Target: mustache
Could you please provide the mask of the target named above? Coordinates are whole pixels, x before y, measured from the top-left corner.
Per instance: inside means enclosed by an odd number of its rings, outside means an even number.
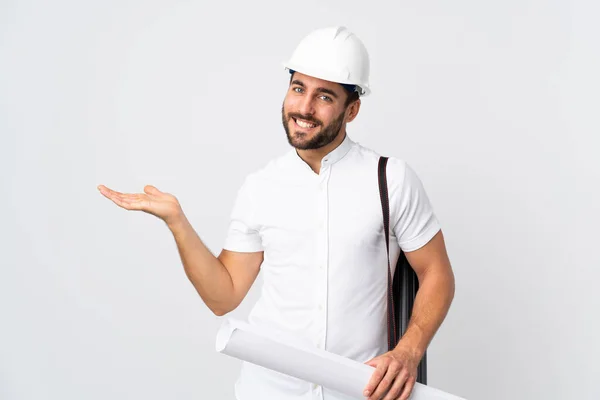
[[[297,113],[288,113],[288,118],[300,119],[317,125],[322,125],[321,121],[320,121],[309,116],[305,116]]]

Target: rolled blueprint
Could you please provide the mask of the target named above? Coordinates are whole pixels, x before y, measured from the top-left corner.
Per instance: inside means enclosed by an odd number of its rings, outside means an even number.
[[[245,322],[228,318],[223,323],[217,334],[216,343],[217,352],[319,385],[323,386],[358,399],[365,399],[363,391],[376,368],[365,364],[300,342],[290,337],[286,338],[276,334],[262,330]],[[410,400],[466,400],[461,398],[416,382]]]

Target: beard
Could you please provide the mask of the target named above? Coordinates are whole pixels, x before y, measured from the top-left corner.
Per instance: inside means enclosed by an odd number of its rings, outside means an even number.
[[[318,149],[327,145],[335,140],[342,128],[345,112],[345,110],[336,118],[332,122],[325,126],[319,120],[296,113],[285,113],[283,105],[282,108],[282,121],[289,144],[293,147],[300,150],[307,150]],[[302,140],[308,135],[299,127],[295,126],[296,130],[295,135],[292,137],[290,125],[293,124],[292,118],[295,119],[301,119],[321,127],[319,131],[310,140]]]

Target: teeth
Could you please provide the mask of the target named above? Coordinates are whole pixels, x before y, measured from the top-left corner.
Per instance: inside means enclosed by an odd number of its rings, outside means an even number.
[[[312,128],[316,126],[316,125],[308,123],[298,119],[296,119],[296,123],[300,126],[304,128]]]

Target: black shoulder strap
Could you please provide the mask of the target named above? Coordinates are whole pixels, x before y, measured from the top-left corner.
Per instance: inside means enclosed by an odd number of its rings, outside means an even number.
[[[388,282],[387,305],[388,347],[388,351],[393,349],[396,345],[398,341],[398,335],[397,331],[393,297],[392,279],[389,250],[389,204],[386,173],[387,157],[380,157],[378,168],[378,176],[380,197],[384,224],[384,232],[386,244],[388,264]]]
[[[401,336],[406,332],[414,303],[414,299],[418,288],[418,277],[408,262],[403,251],[400,252],[394,275],[392,280],[390,257],[390,247],[389,243],[390,235],[390,217],[388,188],[387,186],[386,167],[388,158],[383,156],[379,158],[378,171],[378,179],[384,226],[384,230],[388,262],[388,287],[387,304],[388,346],[388,350],[392,350],[397,344]],[[419,364],[417,372],[417,383],[426,384],[427,379],[426,352]]]

